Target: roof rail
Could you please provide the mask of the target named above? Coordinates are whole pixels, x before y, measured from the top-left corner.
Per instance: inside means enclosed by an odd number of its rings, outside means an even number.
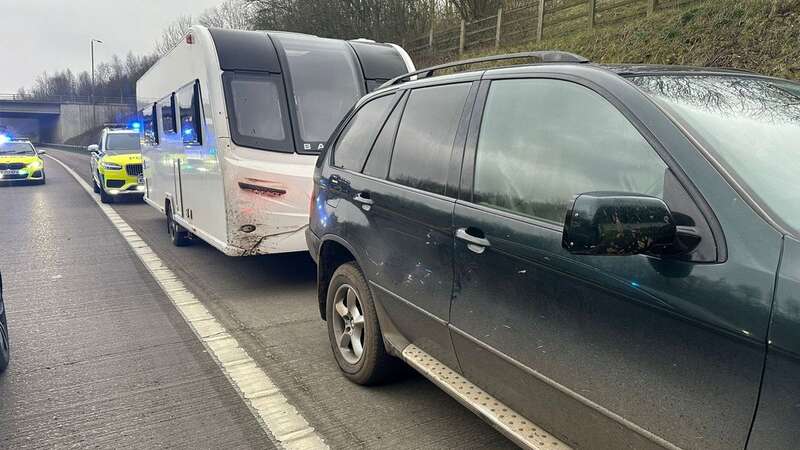
[[[453,67],[463,66],[495,61],[530,58],[537,58],[543,63],[588,63],[591,61],[582,56],[570,52],[554,51],[532,51],[498,55],[456,61],[430,67],[401,75],[386,82],[380,87],[386,87],[394,85],[407,80],[415,76],[419,79],[432,76],[434,72]]]

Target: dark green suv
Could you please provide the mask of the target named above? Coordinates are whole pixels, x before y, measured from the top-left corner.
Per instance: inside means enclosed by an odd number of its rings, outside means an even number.
[[[637,448],[755,449],[800,448],[800,136],[800,85],[740,71],[707,68],[597,65],[575,55],[547,52],[522,55],[542,58],[539,63],[431,77],[439,67],[404,76],[362,99],[342,124],[318,162],[307,241],[319,268],[319,309],[327,322],[333,353],[345,376],[367,385],[385,379],[400,357],[522,446],[537,448]]]

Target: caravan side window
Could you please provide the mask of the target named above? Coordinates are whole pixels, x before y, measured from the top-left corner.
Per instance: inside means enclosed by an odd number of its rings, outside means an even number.
[[[165,133],[176,133],[177,131],[175,120],[175,95],[171,94],[169,97],[162,99],[159,103],[161,112],[162,128]]]
[[[290,153],[294,152],[294,145],[289,126],[288,109],[285,91],[281,75],[273,74],[226,72],[222,74],[232,139],[236,145],[260,149]]]
[[[143,140],[145,144],[152,145],[158,145],[158,133],[156,115],[156,105],[152,104],[150,107],[141,111],[143,130]]]
[[[180,131],[184,145],[201,145],[201,134],[202,124],[200,110],[199,84],[196,80],[195,82],[179,89],[176,95],[180,121]]]

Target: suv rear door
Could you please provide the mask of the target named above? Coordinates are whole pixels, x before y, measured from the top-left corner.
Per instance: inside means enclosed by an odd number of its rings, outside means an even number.
[[[739,253],[722,265],[706,219],[653,144],[654,137],[630,121],[610,95],[592,83],[540,78],[484,80],[475,110],[483,110],[482,120],[470,128],[462,182],[463,194],[456,205],[454,223],[458,236],[455,248],[455,287],[450,319],[454,346],[464,375],[552,433],[566,433],[566,442],[582,448],[656,448],[669,443],[686,448],[744,448],[755,407],[764,355],[763,337],[767,322],[771,288],[770,261]],[[561,248],[564,215],[574,195],[592,191],[624,191],[661,197],[686,224],[691,223],[704,234],[704,243],[689,259],[666,259],[641,255],[613,257],[571,255]]]
[[[467,121],[466,111],[470,111],[475,92],[471,81],[419,88],[403,94],[400,103],[391,104],[382,98],[373,99],[359,110],[340,135],[333,150],[330,183],[338,194],[332,201],[336,206],[336,220],[342,236],[359,254],[361,266],[378,304],[387,313],[381,315],[381,326],[386,338],[401,347],[394,339],[407,339],[453,367],[457,367],[447,326],[452,288],[453,241],[452,218]],[[384,127],[366,124],[362,133],[360,122],[368,122],[377,114],[389,115]],[[368,157],[364,157],[359,141],[363,140],[360,134],[365,134],[369,143],[374,143]],[[384,106],[372,107],[385,101],[390,109],[384,110]]]

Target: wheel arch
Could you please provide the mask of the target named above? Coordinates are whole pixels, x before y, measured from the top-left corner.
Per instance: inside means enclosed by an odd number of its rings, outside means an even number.
[[[362,267],[357,257],[357,253],[351,245],[337,236],[329,235],[331,236],[324,236],[321,241],[318,259],[317,282],[317,288],[318,304],[321,318],[326,321],[326,306],[328,286],[331,278],[336,269],[343,264],[353,261],[360,267]]]

